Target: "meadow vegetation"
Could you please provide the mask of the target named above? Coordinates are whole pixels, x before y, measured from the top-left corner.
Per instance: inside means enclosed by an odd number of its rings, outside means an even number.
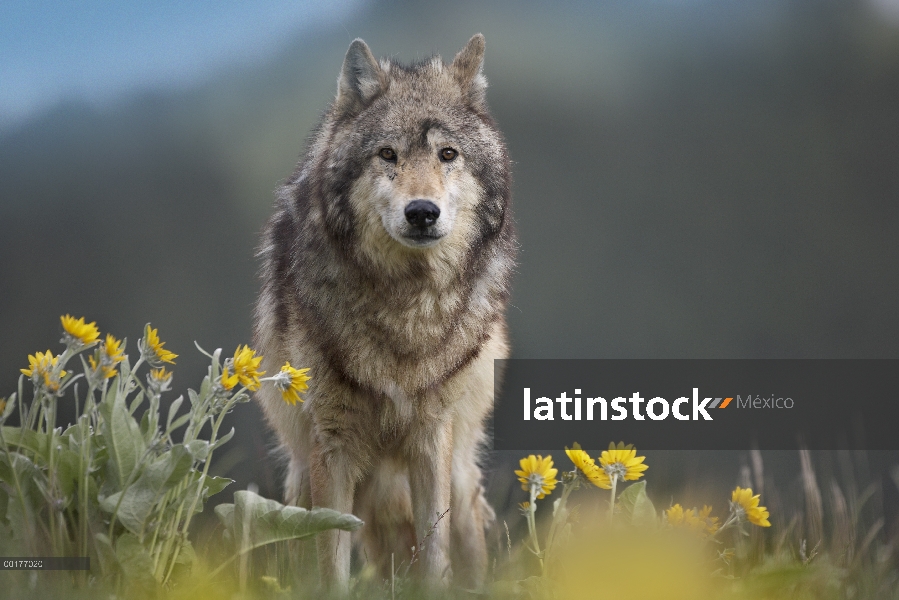
[[[208,499],[226,489],[231,480],[209,474],[213,454],[235,434],[221,431],[224,416],[262,385],[276,385],[284,401],[299,408],[311,374],[286,363],[275,375],[259,371],[261,358],[245,345],[223,359],[221,349],[206,354],[210,367],[198,388],[163,404],[162,395],[171,392],[176,354],[165,348],[156,329],[145,325],[133,364],[122,339],[101,334],[95,324],[68,315],[61,317],[63,351],[30,354],[15,393],[0,399],[0,557],[51,556],[90,557],[91,571],[0,571],[0,588],[10,598],[125,596],[164,598],[319,598],[311,538],[330,527],[353,531],[363,524],[358,518],[326,509],[286,506],[248,490],[235,492],[232,503],[219,504],[205,526],[197,526]],[[551,456],[528,455],[515,472],[524,494],[513,514],[499,517],[488,585],[482,590],[424,591],[415,579],[415,562],[428,548],[429,531],[413,550],[412,560],[394,564],[392,577],[383,580],[371,568],[357,568],[349,594],[359,598],[466,597],[528,599],[832,598],[836,599],[899,598],[898,537],[870,505],[878,486],[818,481],[809,451],[801,453],[804,505],[779,514],[749,487],[735,487],[729,497],[707,499],[700,507],[673,498],[666,507],[650,500],[650,466],[633,446],[617,442],[595,457],[575,443],[565,450],[565,468]],[[57,422],[61,402],[74,403],[76,417],[72,423]],[[445,513],[435,516],[434,528],[447,525]],[[524,519],[526,535],[512,522],[512,517]],[[754,468],[762,470],[761,454],[754,453]]]

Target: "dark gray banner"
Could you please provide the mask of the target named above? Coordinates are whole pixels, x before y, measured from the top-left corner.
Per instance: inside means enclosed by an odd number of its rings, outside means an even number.
[[[899,360],[887,359],[863,360],[536,360],[514,359],[495,361],[496,399],[493,427],[494,449],[524,451],[569,447],[576,441],[586,448],[602,449],[612,441],[623,441],[648,450],[674,449],[733,450],[756,448],[764,450],[834,449],[899,450],[899,420],[894,415],[899,393]]]

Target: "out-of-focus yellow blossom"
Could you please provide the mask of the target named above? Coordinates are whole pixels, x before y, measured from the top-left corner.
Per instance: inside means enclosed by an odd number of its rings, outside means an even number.
[[[769,513],[765,506],[759,506],[760,499],[760,495],[753,495],[751,488],[742,488],[738,486],[733,492],[731,505],[732,509],[739,518],[744,517],[751,523],[763,527],[770,527],[771,525],[768,519]]]
[[[245,386],[249,390],[254,391],[258,390],[261,384],[260,377],[266,371],[259,371],[258,368],[263,358],[255,355],[255,351],[245,345],[237,347],[234,356],[224,368],[222,373],[221,384],[227,390],[233,389],[238,382]]]
[[[96,322],[86,323],[84,317],[76,319],[68,314],[60,317],[65,334],[63,341],[69,345],[89,345],[96,341],[99,337],[99,331],[96,326]]]
[[[98,359],[93,355],[88,357],[88,362],[94,371],[100,370],[103,379],[108,379],[114,377],[116,373],[116,365],[124,360],[124,352],[121,347],[122,341],[107,333],[104,345],[96,354]]]
[[[606,472],[596,465],[595,461],[586,451],[582,450],[578,443],[574,443],[572,449],[566,448],[566,453],[577,469],[589,482],[598,487],[604,489],[611,489],[611,481]]]
[[[168,350],[163,348],[165,342],[161,342],[158,336],[157,329],[150,328],[149,324],[145,326],[145,332],[142,347],[143,357],[154,366],[162,366],[162,363],[167,363],[174,364],[174,360],[178,355]]]
[[[292,367],[288,361],[281,369],[281,371],[271,379],[276,388],[280,391],[283,400],[287,403],[294,405],[298,402],[304,402],[299,393],[308,390],[307,382],[311,379],[307,375],[309,368],[297,369]]]
[[[524,491],[530,491],[532,485],[537,490],[536,498],[543,499],[546,495],[550,494],[557,484],[556,475],[558,471],[553,465],[553,461],[551,456],[544,457],[541,455],[531,455],[521,459],[520,464],[521,469],[514,472],[518,476]]]
[[[55,373],[59,360],[59,356],[54,357],[49,350],[45,353],[37,352],[33,355],[28,355],[29,365],[29,369],[21,369],[21,372],[31,378],[36,385],[42,385],[52,392],[58,391],[62,379],[68,373],[62,369]]]
[[[618,480],[630,481],[639,479],[648,466],[641,463],[645,460],[645,456],[636,456],[636,449],[631,445],[625,445],[621,441],[617,446],[612,442],[607,451],[603,451],[600,457],[600,466],[610,479],[617,476]]]

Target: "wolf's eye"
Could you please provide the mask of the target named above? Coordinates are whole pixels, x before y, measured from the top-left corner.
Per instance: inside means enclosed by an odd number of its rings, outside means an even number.
[[[452,148],[445,148],[440,151],[440,157],[443,161],[448,162],[452,161],[458,156],[458,152]]]
[[[388,148],[382,148],[379,153],[380,157],[390,162],[396,162],[397,158],[396,152],[392,148],[386,147]]]

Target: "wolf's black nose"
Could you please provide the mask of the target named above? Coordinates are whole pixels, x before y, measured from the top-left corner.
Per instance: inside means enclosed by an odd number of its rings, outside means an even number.
[[[440,210],[433,202],[426,200],[413,200],[405,208],[404,213],[407,220],[411,225],[418,227],[427,227],[433,225],[440,215]]]

